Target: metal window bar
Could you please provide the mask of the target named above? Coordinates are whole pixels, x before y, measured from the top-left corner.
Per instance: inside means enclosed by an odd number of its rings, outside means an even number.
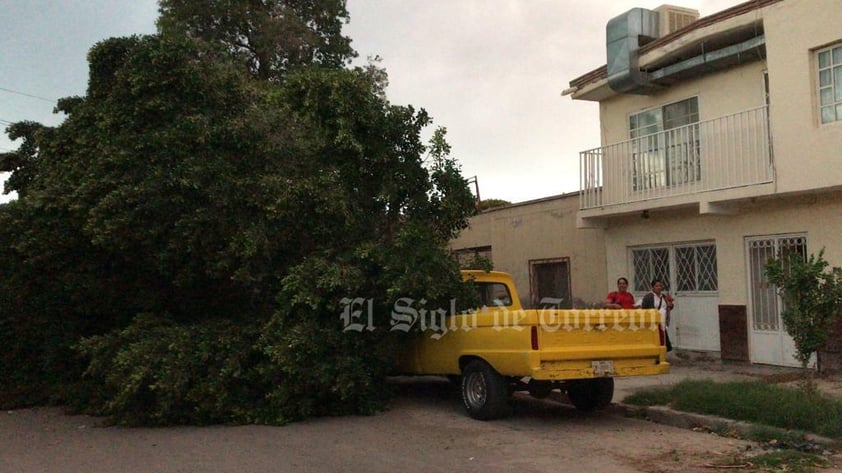
[[[776,331],[780,329],[778,313],[778,300],[775,287],[769,283],[765,273],[765,266],[768,260],[775,257],[775,240],[771,239],[750,241],[749,246],[749,254],[752,286],[751,290],[752,308],[752,325],[755,330],[766,331]]]

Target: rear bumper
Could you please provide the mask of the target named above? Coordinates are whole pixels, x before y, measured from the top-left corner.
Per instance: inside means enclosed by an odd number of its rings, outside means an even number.
[[[531,377],[538,380],[552,380],[556,381],[576,379],[586,379],[604,377],[620,377],[643,376],[666,374],[670,372],[670,364],[665,361],[656,362],[650,358],[649,360],[613,360],[613,370],[609,373],[597,372],[590,362],[572,361],[568,362],[562,361],[550,361],[541,363],[540,368],[533,370]]]

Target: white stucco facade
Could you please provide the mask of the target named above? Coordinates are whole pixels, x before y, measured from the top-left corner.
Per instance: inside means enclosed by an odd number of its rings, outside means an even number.
[[[602,71],[596,70],[571,82],[572,99],[599,102],[602,146],[582,161],[594,184],[580,209],[578,223],[581,228],[604,228],[608,280],[619,275],[645,275],[647,250],[658,259],[653,273],[669,281],[680,303],[671,332],[679,348],[714,352],[756,363],[793,364],[791,342],[777,319],[780,308],[764,279],[763,262],[786,244],[811,254],[823,249],[830,264],[842,267],[842,120],[822,123],[820,112],[818,51],[832,50],[842,56],[842,36],[842,2],[830,0],[765,0],[736,6],[640,49],[639,66],[653,77],[661,77],[660,90],[628,93],[614,93]],[[697,101],[698,113],[695,123],[672,132],[668,129],[641,140],[631,134],[631,116],[670,105],[687,99]],[[706,288],[682,291],[700,265],[687,259],[695,245],[702,246],[708,260],[703,268]],[[687,67],[679,74],[659,74],[659,70],[708,60],[708,51],[723,55],[733,53],[725,60]],[[646,181],[654,172],[644,166],[658,158],[667,177]],[[842,66],[832,70],[840,88],[842,96]],[[764,169],[754,172],[741,165],[752,160]],[[727,175],[710,184],[705,183],[716,172]],[[748,176],[729,180],[728,173]],[[669,149],[681,145],[681,155]]]
[[[482,213],[472,219],[471,227],[450,245],[456,252],[478,247],[490,252],[496,269],[511,272],[527,304],[556,286],[570,285],[568,297],[583,302],[601,301],[619,276],[630,278],[632,292],[643,296],[652,277],[663,279],[678,302],[669,331],[676,347],[733,360],[794,366],[793,345],[780,320],[781,303],[765,275],[765,263],[781,251],[815,254],[822,250],[831,266],[842,266],[842,27],[842,0],[755,0],[725,10],[630,48],[631,68],[637,65],[644,74],[615,80],[624,71],[602,67],[572,80],[564,93],[576,100],[592,101],[600,110],[601,142],[580,154],[583,187],[579,193],[537,200]],[[835,92],[839,119],[820,118],[820,84],[825,90],[824,105]],[[634,131],[643,118],[663,120],[654,131]],[[668,117],[680,108],[683,123],[668,125]],[[835,355],[842,370],[842,342]],[[825,63],[820,69],[817,53],[822,52]],[[627,38],[638,40],[633,30]]]

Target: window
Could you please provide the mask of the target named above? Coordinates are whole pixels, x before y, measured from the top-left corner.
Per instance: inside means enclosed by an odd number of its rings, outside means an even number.
[[[632,250],[632,254],[634,277],[634,291],[641,292],[649,292],[651,288],[651,281],[655,279],[661,280],[664,285],[664,290],[669,292],[670,280],[670,267],[669,248],[648,248]]]
[[[679,247],[675,247],[676,264],[677,291],[696,292],[718,290],[718,275],[716,261],[716,245],[706,244],[702,245]]]
[[[633,151],[633,190],[642,190],[690,183],[701,179],[701,170],[699,156],[699,126],[698,97],[693,97],[688,99],[638,113],[629,117],[629,128]]]
[[[564,309],[574,308],[571,293],[570,263],[569,258],[558,258],[554,259],[529,260],[530,272],[530,302],[532,308],[548,308],[552,307]]]
[[[631,250],[634,281],[633,292],[649,292],[651,280],[658,279],[664,283],[665,290],[669,292],[672,285],[675,292],[718,292],[718,274],[716,258],[716,245],[711,243],[673,245],[664,247],[640,248]]]
[[[842,121],[842,44],[838,44],[831,47],[817,51],[818,62],[819,96],[820,115],[822,124],[838,121]]]
[[[492,246],[483,246],[481,247],[475,247],[453,250],[451,254],[455,257],[458,262],[461,269],[477,269],[485,267],[492,262]]]
[[[492,307],[504,307],[513,305],[513,301],[507,286],[501,283],[476,283],[479,297],[483,306]]]

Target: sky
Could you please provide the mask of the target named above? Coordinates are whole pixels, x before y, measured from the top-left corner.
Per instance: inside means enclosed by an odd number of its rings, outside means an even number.
[[[357,62],[363,64],[367,57],[379,56],[389,76],[388,98],[392,104],[423,108],[434,118],[434,126],[447,127],[447,138],[466,178],[475,177],[481,197],[521,202],[579,190],[578,152],[600,146],[598,104],[560,96],[569,81],[605,64],[605,25],[610,19],[634,7],[655,8],[664,0],[347,0],[350,22],[343,30],[360,56]],[[11,122],[30,120],[53,126],[60,124],[64,116],[52,113],[57,98],[85,95],[88,75],[87,50],[96,43],[110,37],[154,33],[157,14],[157,0],[0,0],[0,11],[8,20],[0,31],[0,132]],[[670,3],[697,9],[704,17],[742,2],[738,0],[683,0]],[[0,152],[18,148],[3,132],[0,136]]]

